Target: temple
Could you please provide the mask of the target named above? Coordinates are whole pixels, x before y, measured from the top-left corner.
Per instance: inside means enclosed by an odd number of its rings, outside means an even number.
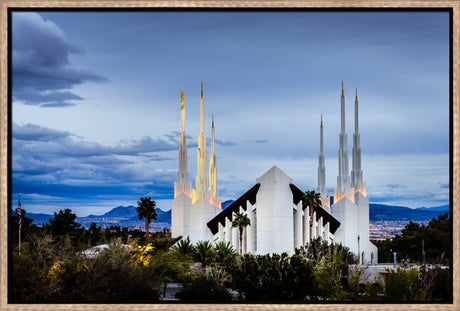
[[[309,243],[314,239],[321,238],[326,241],[340,243],[348,247],[359,259],[360,264],[372,265],[377,263],[377,247],[369,241],[369,201],[366,195],[366,186],[361,165],[361,152],[358,115],[358,98],[356,89],[355,106],[355,130],[353,135],[352,170],[349,171],[347,136],[345,125],[345,100],[343,81],[340,99],[341,123],[339,138],[337,186],[332,197],[328,196],[326,185],[326,171],[323,136],[323,116],[320,125],[320,146],[317,171],[318,183],[316,191],[321,197],[321,206],[309,206],[303,203],[305,193],[295,185],[293,179],[275,165],[256,180],[255,184],[223,210],[221,210],[221,200],[218,196],[216,168],[214,116],[212,120],[211,153],[209,160],[209,176],[207,172],[206,137],[204,131],[204,101],[202,84],[200,102],[200,132],[198,137],[197,174],[195,181],[195,189],[191,190],[188,180],[184,122],[185,113],[182,92],[182,129],[180,139],[178,180],[175,184],[175,197],[172,203],[172,237],[189,238],[192,242],[207,240],[216,243],[220,241],[228,242],[236,249],[246,253],[262,254],[287,252],[291,254],[298,248]],[[238,228],[232,226],[232,221],[236,211],[247,215],[251,224],[244,229],[241,243]]]

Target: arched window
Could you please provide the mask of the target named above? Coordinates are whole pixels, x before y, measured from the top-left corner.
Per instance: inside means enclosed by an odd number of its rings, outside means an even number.
[[[372,251],[371,256],[371,265],[372,265],[376,264],[374,262],[374,254]]]

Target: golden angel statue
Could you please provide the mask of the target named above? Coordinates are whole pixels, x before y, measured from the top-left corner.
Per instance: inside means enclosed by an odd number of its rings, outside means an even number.
[[[181,96],[181,105],[182,103],[181,109],[183,110],[185,105],[185,101],[184,100],[185,96],[183,91],[181,92],[182,91],[177,91]]]

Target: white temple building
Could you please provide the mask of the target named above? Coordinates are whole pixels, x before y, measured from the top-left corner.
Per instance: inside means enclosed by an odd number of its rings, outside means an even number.
[[[201,83],[200,112],[200,132],[198,136],[197,165],[197,171],[195,189],[192,189],[192,185],[188,182],[187,160],[188,158],[187,153],[185,129],[185,109],[184,92],[181,92],[181,128],[179,152],[179,163],[178,180],[175,184],[174,198],[172,202],[171,231],[173,237],[183,236],[184,237],[189,237],[192,242],[211,239],[211,234],[206,225],[208,221],[221,211],[221,199],[219,198],[216,183],[216,158],[214,152],[214,120],[212,123],[212,146],[210,158],[209,177],[208,181],[207,168],[206,137],[204,130],[204,108],[203,85]]]
[[[333,205],[327,193],[325,177],[325,157],[323,153],[323,123],[321,115],[320,134],[320,151],[318,159],[318,185],[316,191],[321,194],[322,205],[311,210],[309,206],[303,209],[302,199],[304,192],[294,185],[293,179],[275,165],[256,180],[256,184],[225,209],[221,211],[221,201],[217,194],[216,158],[214,152],[214,119],[212,125],[211,151],[209,173],[207,178],[206,137],[204,133],[204,102],[202,85],[200,103],[200,133],[198,137],[198,149],[197,156],[198,166],[194,190],[188,181],[186,144],[184,124],[185,114],[184,96],[182,91],[182,106],[181,111],[182,129],[180,137],[178,180],[175,184],[175,192],[172,204],[172,237],[188,237],[193,243],[203,239],[215,242],[223,241],[228,242],[236,249],[240,249],[239,228],[232,228],[232,220],[235,212],[242,212],[249,217],[252,224],[244,229],[241,248],[243,252],[259,254],[288,252],[292,254],[294,250],[318,237],[330,242],[342,243],[358,256],[360,264],[377,264],[377,247],[369,241],[369,201],[366,196],[366,185],[363,180],[363,174],[361,166],[361,157],[360,136],[358,128],[358,99],[356,90],[355,107],[355,132],[353,136],[352,169],[350,174],[348,167],[347,135],[345,129],[345,99],[342,81],[341,110],[341,128],[339,139],[337,187],[334,191]]]

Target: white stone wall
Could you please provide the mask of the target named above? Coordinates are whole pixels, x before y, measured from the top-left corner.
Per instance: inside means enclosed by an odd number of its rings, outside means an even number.
[[[281,253],[285,251],[292,253],[294,244],[293,223],[293,196],[289,185],[293,180],[278,168],[274,166],[256,181],[261,184],[256,196],[257,214],[257,254],[275,253]]]
[[[341,224],[335,235],[335,242],[340,243],[348,247],[355,255],[359,256],[359,263],[367,265],[371,263],[372,253],[374,258],[374,264],[377,264],[378,252],[377,247],[369,241],[369,200],[361,192],[356,192],[354,196],[355,203],[352,203],[348,198],[344,198],[338,202],[334,204],[331,208],[332,215],[339,220]],[[364,254],[364,263],[363,260],[363,252]]]
[[[188,222],[190,210],[192,203],[192,199],[184,193],[180,193],[176,198],[172,200],[171,221],[171,233],[173,238],[180,236],[186,236],[189,230]]]
[[[340,243],[350,248],[353,253],[358,254],[358,207],[353,203],[346,197],[338,202],[333,204],[331,208],[331,212],[334,217],[341,223],[340,226],[334,235],[335,237],[335,242]]]
[[[192,205],[190,209],[189,217],[188,221],[189,229],[184,235],[189,237],[191,242],[195,243],[199,241],[212,240],[212,236],[211,232],[207,226],[208,221],[217,215],[221,210],[216,206],[201,198]]]
[[[369,199],[359,192],[355,192],[355,204],[358,206],[359,216],[358,220],[359,224],[359,233],[361,238],[360,249],[360,263],[366,265],[371,264],[372,252],[374,255],[374,264],[378,263],[377,259],[378,251],[377,247],[369,241]],[[364,251],[364,263],[362,260],[362,254]]]

